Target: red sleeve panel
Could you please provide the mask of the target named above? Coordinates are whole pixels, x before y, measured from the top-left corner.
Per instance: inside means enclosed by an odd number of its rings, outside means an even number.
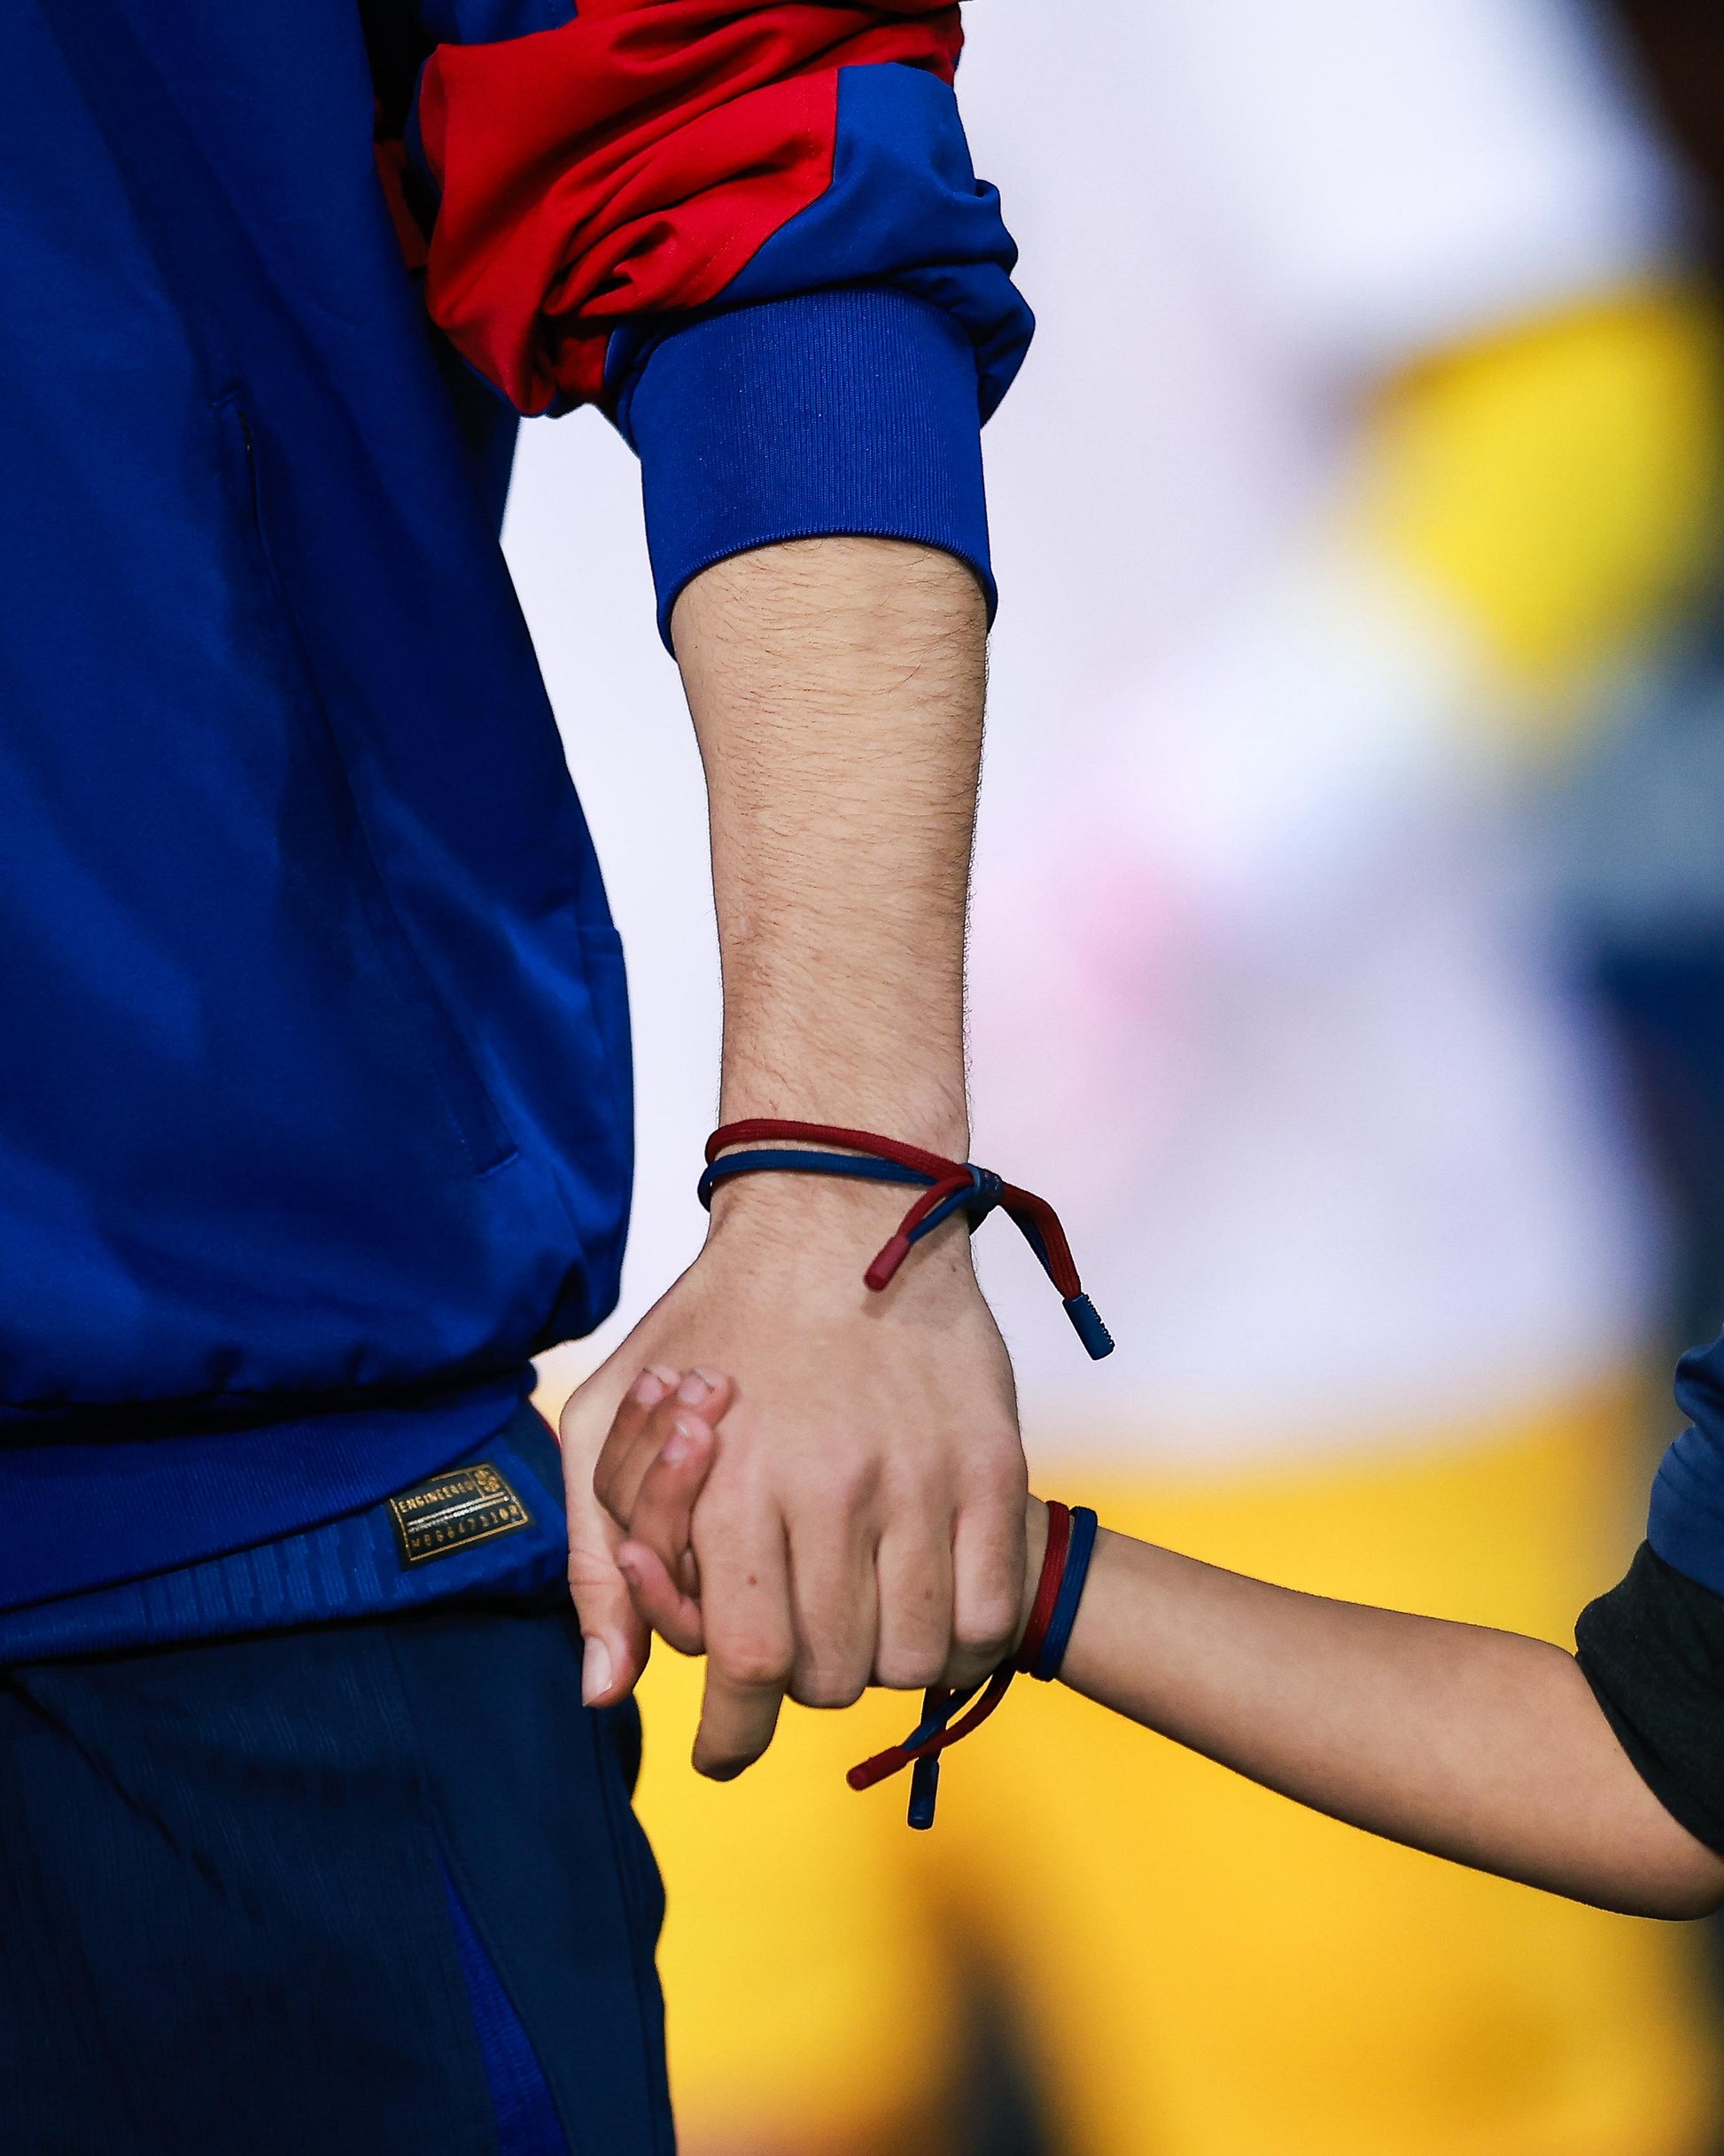
[[[601,401],[641,457],[647,528],[665,641],[679,591],[708,564],[749,548],[824,534],[877,535],[944,549],[970,564],[993,605],[979,430],[1021,362],[1034,323],[1011,279],[1016,255],[994,190],[975,178],[951,85],[962,40],[957,7],[928,0],[589,0],[574,14],[568,0],[413,0],[430,51],[406,131],[430,230],[426,298],[432,318],[471,366],[526,414]]]
[[[749,5],[739,0],[589,0],[573,22],[503,43],[439,46],[422,75],[417,119],[425,162],[441,194],[430,247],[426,300],[432,315],[461,352],[524,413],[559,409],[602,397],[609,339],[625,323],[711,307],[772,238],[831,188],[838,139],[841,69],[899,63],[950,82],[962,42],[957,7],[901,0],[846,5],[819,0]],[[847,265],[835,258],[824,284],[845,283]]]

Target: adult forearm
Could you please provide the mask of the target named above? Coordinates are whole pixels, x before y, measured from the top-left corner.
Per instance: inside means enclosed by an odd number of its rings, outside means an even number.
[[[725,1002],[722,1117],[786,1116],[879,1128],[941,1150],[964,1150],[963,945],[983,702],[985,623],[982,596],[970,572],[949,555],[892,541],[840,537],[777,546],[730,558],[694,580],[678,602],[672,629],[707,774]]]
[[[758,1174],[720,1186],[702,1254],[564,1413],[572,1506],[593,1485],[617,1526],[627,1522],[648,1455],[614,1413],[644,1365],[724,1369],[735,1382],[718,1455],[691,1530],[708,1662],[696,1763],[716,1776],[737,1772],[766,1747],[785,1693],[809,1705],[846,1705],[873,1678],[905,1688],[968,1680],[993,1664],[1014,1628],[1022,1560],[1025,1473],[1004,1344],[975,1284],[963,1222],[954,1219],[920,1243],[885,1293],[870,1293],[863,1272],[905,1210],[903,1188],[834,1178]],[[971,573],[950,556],[897,542],[835,539],[761,549],[710,568],[680,596],[672,627],[708,777],[725,998],[723,1119],[770,1116],[879,1129],[949,1155],[966,1152],[962,950],[983,696],[984,602]],[[609,1546],[591,1519],[571,1559],[597,1677],[588,1699],[613,1698],[639,1668],[640,1639],[608,1588]]]
[[[1573,1658],[1547,1642],[1296,1593],[1120,1537],[1103,1535],[1062,1675],[1091,1697],[1300,1802],[1391,1839],[1584,1900],[1646,1914],[1692,1915],[1715,1904],[1724,1886],[1724,1865],[1672,1818],[1633,1770]]]

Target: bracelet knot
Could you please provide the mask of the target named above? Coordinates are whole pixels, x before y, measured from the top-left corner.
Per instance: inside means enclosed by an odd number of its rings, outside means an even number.
[[[721,1126],[709,1137],[696,1195],[709,1210],[714,1187],[724,1179],[760,1171],[819,1174],[920,1187],[920,1194],[863,1275],[871,1292],[884,1292],[915,1244],[957,1214],[963,1213],[971,1234],[996,1210],[1004,1210],[1018,1227],[1056,1289],[1085,1352],[1097,1360],[1113,1352],[1114,1343],[1083,1287],[1059,1217],[1044,1200],[969,1162],[958,1162],[870,1132],[773,1118],[755,1118]]]

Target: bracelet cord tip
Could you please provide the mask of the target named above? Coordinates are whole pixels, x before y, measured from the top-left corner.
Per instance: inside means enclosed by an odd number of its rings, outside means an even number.
[[[871,1263],[864,1275],[865,1285],[874,1293],[882,1292],[888,1287],[906,1257],[912,1246],[908,1236],[901,1231],[893,1235]]]
[[[908,1762],[908,1755],[902,1746],[893,1746],[850,1769],[846,1775],[847,1785],[854,1791],[862,1792],[900,1771]]]
[[[1087,1295],[1080,1292],[1064,1299],[1063,1306],[1083,1346],[1092,1359],[1102,1359],[1114,1351],[1115,1343],[1108,1329]]]

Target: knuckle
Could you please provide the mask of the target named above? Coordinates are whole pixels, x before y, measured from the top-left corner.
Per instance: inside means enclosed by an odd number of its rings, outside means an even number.
[[[866,1687],[866,1679],[848,1671],[823,1669],[797,1672],[789,1695],[800,1704],[816,1708],[842,1709],[857,1702]]]
[[[711,1649],[711,1659],[717,1672],[730,1687],[744,1691],[765,1691],[783,1689],[790,1674],[790,1657],[783,1649],[770,1641],[734,1641]]]
[[[965,1653],[975,1654],[998,1654],[1011,1639],[1020,1612],[1017,1599],[1007,1592],[985,1587],[971,1596],[957,1614],[953,1630],[954,1645]]]
[[[878,1498],[881,1478],[877,1463],[871,1460],[835,1460],[821,1475],[820,1496],[825,1506],[844,1519],[872,1511]]]
[[[999,1656],[991,1654],[967,1656],[955,1654],[938,1680],[944,1686],[959,1691],[967,1690],[982,1683],[998,1667]]]
[[[887,1689],[907,1690],[925,1689],[937,1682],[947,1666],[947,1650],[929,1646],[897,1646],[881,1649],[875,1675],[879,1684]]]
[[[608,1598],[617,1599],[625,1594],[625,1584],[609,1561],[608,1554],[578,1545],[571,1547],[566,1570],[570,1588],[582,1601],[596,1607]]]
[[[889,1528],[901,1534],[908,1526],[920,1538],[925,1535],[948,1541],[962,1506],[960,1492],[955,1478],[943,1472],[937,1463],[918,1461],[895,1473],[887,1485],[883,1510]]]
[[[988,1506],[1007,1507],[1021,1504],[1028,1489],[1028,1467],[1021,1447],[1014,1436],[1009,1445],[988,1446],[972,1466],[969,1492],[974,1501]]]
[[[634,1619],[633,1606],[625,1604],[629,1617],[625,1619],[622,1609],[606,1596],[594,1593],[586,1586],[573,1584],[570,1591],[579,1623],[584,1633],[612,1632],[624,1629],[625,1623]]]

